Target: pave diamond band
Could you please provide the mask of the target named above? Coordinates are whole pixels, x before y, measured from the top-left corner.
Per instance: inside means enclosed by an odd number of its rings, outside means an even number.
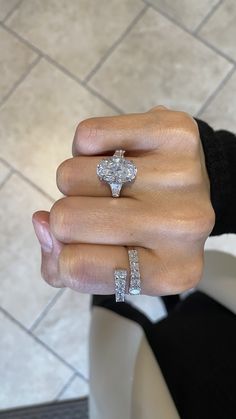
[[[139,268],[138,253],[136,249],[128,249],[128,253],[130,268],[130,281],[128,286],[127,285],[128,275],[128,271],[125,269],[114,269],[115,290],[115,294],[116,302],[125,302],[125,296],[127,288],[128,288],[128,293],[132,295],[137,295],[141,293],[141,278]]]
[[[129,290],[129,294],[133,295],[137,295],[141,293],[141,278],[139,268],[138,253],[136,249],[129,249],[128,252],[130,267],[130,279]]]
[[[125,269],[115,269],[114,273],[115,287],[115,294],[116,302],[124,302],[125,300],[126,287],[127,275],[127,270]]]
[[[133,161],[124,158],[125,150],[116,150],[113,156],[103,159],[98,163],[97,168],[97,175],[101,181],[103,181],[109,184],[112,192],[112,197],[119,197],[121,189],[124,183],[131,182],[135,179],[137,172],[137,168],[133,162]]]

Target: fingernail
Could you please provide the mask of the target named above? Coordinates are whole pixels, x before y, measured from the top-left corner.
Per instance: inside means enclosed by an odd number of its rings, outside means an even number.
[[[46,224],[43,224],[38,222],[33,219],[32,220],[35,231],[37,237],[43,250],[48,253],[52,251],[53,247],[53,243],[51,235],[48,229]]]

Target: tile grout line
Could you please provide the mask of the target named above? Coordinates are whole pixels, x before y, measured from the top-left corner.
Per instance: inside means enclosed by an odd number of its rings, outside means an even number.
[[[83,80],[76,76],[67,69],[52,58],[20,35],[9,27],[4,24],[5,23],[0,22],[0,26],[1,26],[7,31],[11,34],[17,39],[25,45],[32,50],[42,58],[43,58],[50,63],[64,74],[68,76],[69,78],[73,80],[81,86],[82,86],[88,91],[98,98],[104,103],[116,112],[119,113],[124,113],[122,110],[109,100],[105,97],[103,96],[95,90],[83,82]]]
[[[16,33],[16,32],[7,26],[2,22],[0,22],[0,25],[6,30],[13,35],[20,41],[36,52],[39,56],[44,58],[65,74],[85,88],[88,91],[98,98],[104,103],[110,107],[116,112],[122,114],[125,112],[106,98],[104,97],[90,86],[85,83],[80,79],[58,63],[49,56],[44,53],[39,49]],[[209,43],[190,31],[189,30],[167,14],[152,4],[147,0],[143,0],[143,2],[154,10],[159,13],[168,20],[170,21],[185,32],[192,36],[201,43],[232,64],[236,63],[233,59],[225,54]]]
[[[0,190],[2,189],[11,177],[13,173],[13,170],[10,169],[9,173],[8,173],[0,184]]]
[[[77,375],[74,373],[69,379],[62,387],[60,391],[58,393],[54,399],[55,401],[59,401],[58,400],[72,383],[76,379]]]
[[[219,0],[206,15],[197,27],[193,30],[193,34],[196,35],[201,29],[209,20],[219,7],[220,7],[224,0]]]
[[[194,36],[193,34],[194,38],[207,47],[226,60],[230,63],[234,65],[236,64],[236,60],[235,60],[222,51],[220,50],[212,44],[206,40],[200,37],[202,36],[199,35]]]
[[[123,40],[129,33],[135,25],[142,17],[145,13],[149,6],[146,4],[130,23],[125,30],[111,46],[100,60],[88,74],[84,79],[84,83],[86,84],[90,81],[93,76],[101,67]]]
[[[37,65],[41,58],[40,56],[37,56],[29,66],[26,71],[12,86],[11,88],[5,96],[4,95],[0,102],[0,108],[3,106],[8,99],[14,92],[17,88],[26,78],[34,67]]]
[[[32,181],[22,173],[19,170],[15,169],[14,168],[14,172],[20,177],[27,183],[35,189],[45,197],[51,201],[53,203],[54,203],[56,199],[54,198],[46,192],[40,187]]]
[[[41,194],[48,199],[53,203],[54,203],[56,199],[54,198],[46,192],[43,189],[33,182],[26,176],[17,169],[9,164],[5,159],[0,156],[0,161],[6,165],[12,170],[12,174],[16,174],[17,175],[32,187],[38,191]]]
[[[15,11],[17,9],[21,6],[21,3],[23,3],[23,0],[19,0],[19,2],[10,10],[2,21],[4,24],[7,20]]]
[[[57,302],[65,290],[65,288],[61,288],[55,295],[48,303],[39,314],[38,316],[28,330],[31,332],[34,332],[37,327],[40,323],[45,317],[51,309]]]
[[[155,7],[153,4],[149,3],[149,0],[143,0],[144,2],[150,6],[153,10],[157,12],[171,22],[176,26],[183,30],[184,32],[188,34],[201,43],[201,44],[210,49],[229,62],[230,63],[235,65],[236,61],[220,50],[209,43],[204,39],[203,39],[199,36],[193,32],[192,32],[187,28],[173,18],[165,12],[163,11],[155,5]]]
[[[86,84],[79,78],[73,74],[71,72],[51,58],[50,56],[46,55],[43,54],[44,59],[50,63],[64,74],[91,93],[98,98],[104,103],[116,112],[120,113],[124,112],[114,104],[112,102],[92,88]]]
[[[214,99],[224,86],[232,76],[235,71],[235,66],[233,66],[223,79],[221,81],[214,91],[212,92],[205,102],[200,108],[196,114],[197,117],[199,117],[206,109]]]
[[[2,307],[0,307],[0,311],[12,322],[16,325],[29,336],[46,350],[63,364],[76,374],[79,377],[88,383],[89,380],[71,364],[51,348],[39,338],[35,335],[29,330],[6,310]]]

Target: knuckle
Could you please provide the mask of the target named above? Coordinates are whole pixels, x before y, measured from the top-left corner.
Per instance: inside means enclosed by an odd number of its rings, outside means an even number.
[[[66,207],[67,209],[66,200],[69,198],[63,197],[54,203],[50,211],[49,221],[50,229],[52,233],[58,240],[63,241],[65,236],[66,226],[67,225],[66,220]]]
[[[191,263],[186,263],[184,267],[183,263],[173,274],[172,280],[167,281],[166,287],[167,287],[169,293],[175,294],[179,294],[188,290],[195,288],[201,279],[203,271],[203,257],[195,257],[193,260],[191,257]]]
[[[201,280],[204,267],[204,259],[202,255],[199,255],[192,260],[191,264],[188,264],[187,267],[186,272],[184,276],[183,287],[183,291],[188,290],[192,288],[195,288],[200,281]]]
[[[208,237],[214,226],[215,222],[215,213],[212,206],[208,204],[203,207],[196,216],[193,225],[193,233],[194,233],[200,238],[198,239],[206,238]]]
[[[150,112],[154,112],[162,110],[168,110],[168,108],[166,106],[162,105],[157,105],[149,109],[146,113]]]
[[[182,137],[186,139],[187,140],[189,145],[191,144],[194,149],[194,150],[199,147],[199,132],[197,123],[191,115],[185,112],[181,111],[179,112],[178,113],[178,120],[177,124],[179,126],[177,127],[181,132]]]
[[[211,205],[207,204],[197,204],[196,202],[195,206],[191,205],[189,207],[189,211],[185,210],[185,214],[183,218],[178,220],[174,219],[174,223],[173,227],[176,234],[181,238],[188,241],[193,242],[200,241],[207,238],[212,230],[214,226],[215,220],[215,214],[213,209]]]

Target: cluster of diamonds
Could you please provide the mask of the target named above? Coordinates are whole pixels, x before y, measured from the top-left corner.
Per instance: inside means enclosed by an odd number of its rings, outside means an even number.
[[[136,249],[128,250],[128,252],[129,260],[131,273],[129,289],[129,294],[136,295],[141,293],[141,279],[140,275],[138,257],[138,253]]]
[[[100,162],[97,166],[97,174],[100,179],[111,184],[118,184],[122,185],[123,183],[130,182],[135,178],[137,172],[137,168],[131,160],[128,160],[123,157],[125,151],[121,150],[117,150],[114,155],[114,156],[103,159]]]
[[[114,271],[115,287],[115,292],[116,302],[124,302],[125,300],[126,285],[127,275],[127,270],[125,269],[117,269]]]

